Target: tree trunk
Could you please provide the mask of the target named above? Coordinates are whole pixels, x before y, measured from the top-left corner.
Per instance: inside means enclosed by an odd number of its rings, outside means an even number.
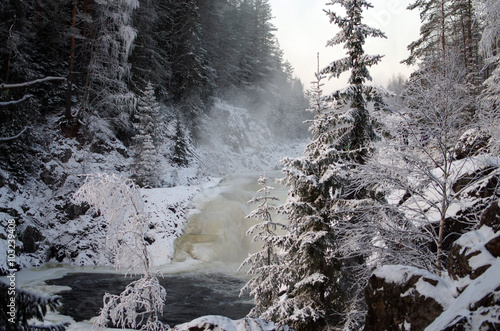
[[[75,37],[74,35],[76,27],[77,2],[78,0],[73,0],[73,10],[72,14],[71,33],[70,57],[69,65],[69,69],[67,83],[66,107],[65,115],[66,119],[71,119],[72,117],[71,104],[72,106],[71,98],[72,100],[72,82],[74,62],[75,50]]]

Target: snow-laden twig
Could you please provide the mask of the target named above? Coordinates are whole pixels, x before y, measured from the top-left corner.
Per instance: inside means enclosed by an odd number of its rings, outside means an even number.
[[[3,107],[18,104],[27,100],[34,96],[31,94],[27,94],[22,97],[22,98],[17,100],[13,100],[2,102],[0,102],[0,107]]]

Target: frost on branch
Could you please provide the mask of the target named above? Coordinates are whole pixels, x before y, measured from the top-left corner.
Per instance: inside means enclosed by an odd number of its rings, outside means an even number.
[[[278,297],[280,282],[277,272],[279,268],[279,257],[276,251],[276,246],[278,238],[276,232],[278,228],[285,229],[285,225],[272,220],[271,212],[275,212],[276,207],[268,203],[279,199],[270,195],[270,191],[274,189],[267,185],[267,179],[264,173],[259,177],[258,182],[261,187],[257,192],[262,196],[255,197],[247,203],[256,203],[259,206],[244,218],[254,218],[260,221],[247,231],[248,236],[254,234],[251,242],[262,242],[261,250],[248,256],[243,262],[240,269],[246,265],[250,266],[247,273],[253,276],[241,290],[240,295],[247,292],[254,297],[254,301],[255,307],[250,311],[249,316],[254,317],[262,317],[266,311]]]
[[[106,293],[103,298],[103,308],[94,323],[94,329],[103,329],[111,319],[112,324],[117,326],[136,328],[141,325],[141,330],[147,330],[156,331],[169,330],[170,328],[159,321],[157,313],[163,311],[164,302],[166,295],[166,291],[159,283],[157,278],[153,276],[149,277],[145,276],[130,283],[123,292],[118,295]]]
[[[98,174],[88,176],[80,189],[76,192],[75,197],[77,202],[87,202],[97,210],[101,212],[105,218],[108,224],[108,231],[106,241],[106,245],[114,253],[114,263],[116,268],[125,268],[127,272],[138,273],[149,273],[149,256],[144,239],[144,234],[146,230],[147,220],[144,211],[144,205],[142,199],[138,190],[131,180],[121,178],[115,175]]]
[[[162,312],[166,295],[166,291],[159,283],[150,263],[151,259],[147,249],[145,238],[148,222],[144,209],[144,205],[138,189],[130,179],[124,179],[115,175],[100,174],[88,175],[83,186],[75,193],[76,202],[87,202],[102,213],[108,223],[108,234],[105,242],[114,254],[114,263],[116,268],[124,268],[129,272],[140,273],[144,275],[139,279],[130,283],[120,295],[115,295],[106,293],[103,299],[104,306],[94,324],[94,329],[103,329],[110,320],[115,326],[136,328],[140,326],[142,330],[166,330],[170,328],[158,320],[158,314]]]

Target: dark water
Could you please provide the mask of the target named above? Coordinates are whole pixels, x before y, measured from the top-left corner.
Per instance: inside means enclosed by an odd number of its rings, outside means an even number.
[[[216,273],[189,273],[178,275],[166,275],[158,279],[167,292],[163,316],[159,316],[161,321],[171,326],[177,325],[205,315],[222,315],[234,319],[239,319],[245,317],[252,307],[251,301],[247,298],[238,298],[239,291],[246,281],[238,278]],[[65,275],[63,278],[45,281],[47,284],[69,286],[72,290],[59,293],[62,298],[62,305],[61,313],[70,316],[76,321],[88,320],[97,315],[102,307],[102,298],[105,292],[119,294],[134,278],[116,274],[78,273]]]

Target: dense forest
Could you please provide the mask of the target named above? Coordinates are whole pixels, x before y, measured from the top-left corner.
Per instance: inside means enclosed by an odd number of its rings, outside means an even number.
[[[293,78],[291,66],[285,61],[273,32],[271,9],[268,1],[144,1],[104,1],[82,0],[41,2],[4,1],[0,6],[1,24],[0,74],[2,82],[1,109],[2,141],[12,141],[7,145],[3,143],[3,170],[18,175],[35,169],[22,169],[37,166],[27,151],[35,143],[33,129],[43,124],[49,116],[58,112],[57,127],[66,137],[76,137],[91,145],[104,136],[111,139],[117,139],[126,147],[138,144],[133,137],[140,131],[133,123],[138,122],[137,103],[151,84],[159,106],[155,120],[175,126],[169,137],[158,132],[153,140],[158,145],[158,139],[171,139],[176,143],[180,137],[202,141],[206,138],[199,123],[210,114],[215,98],[227,100],[233,104],[251,108],[255,115],[285,136],[304,118],[302,111],[306,105],[301,82]],[[171,155],[179,164],[186,163],[187,155]],[[174,149],[176,154],[188,152],[181,145]]]
[[[371,85],[370,68],[381,62],[383,55],[366,55],[364,47],[367,38],[386,38],[384,32],[364,24],[363,13],[373,7],[367,0],[338,0],[328,2],[325,14],[337,31],[325,45],[342,46],[345,54],[317,71],[306,101],[301,82],[295,79],[274,35],[271,8],[268,0],[125,0],[21,1],[11,0],[0,3],[0,126],[0,193],[2,222],[15,218],[23,245],[18,267],[31,267],[50,261],[87,265],[111,262],[93,237],[105,238],[106,228],[123,235],[122,226],[138,227],[138,265],[144,264],[143,277],[123,293],[149,297],[146,307],[150,329],[170,329],[157,319],[165,295],[149,265],[147,231],[161,227],[151,227],[142,211],[114,203],[116,196],[130,196],[134,208],[141,197],[134,189],[175,186],[183,169],[195,163],[204,171],[221,171],[215,166],[240,154],[245,164],[263,161],[264,150],[300,139],[308,142],[302,156],[281,158],[283,178],[278,181],[288,188],[288,198],[276,206],[268,178],[260,176],[256,208],[249,216],[260,221],[247,232],[263,248],[243,261],[251,278],[242,291],[253,297],[255,305],[248,317],[275,322],[278,329],[311,330],[475,330],[499,328],[500,212],[500,127],[500,2],[496,0],[415,0],[407,8],[421,13],[420,38],[408,45],[409,55],[403,62],[416,68],[409,78],[394,78],[387,88]],[[97,324],[105,326],[112,313],[128,327],[137,321],[125,322],[121,299],[111,294]],[[335,79],[348,72],[347,87],[327,95],[322,92],[326,79]],[[131,263],[123,252],[130,237],[116,237],[114,263]],[[79,174],[117,172],[127,180],[101,174],[88,177],[84,184]],[[277,221],[276,214],[286,215],[286,222]],[[180,219],[180,206],[170,206]],[[119,212],[125,214],[126,223],[116,218]],[[301,124],[304,120],[309,126],[309,135]]]

